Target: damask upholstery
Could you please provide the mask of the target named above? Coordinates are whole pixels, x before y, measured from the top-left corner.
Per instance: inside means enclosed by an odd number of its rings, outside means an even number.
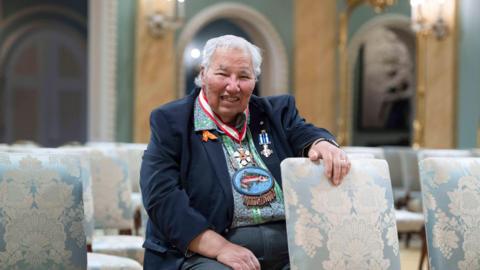
[[[364,153],[373,154],[375,158],[379,159],[383,159],[385,158],[383,149],[379,147],[372,147],[352,146],[345,146],[341,148],[348,154],[360,153]]]
[[[87,241],[92,246],[92,250],[99,253],[88,253],[88,269],[114,270],[125,269],[142,269],[140,262],[143,262],[143,252],[138,248],[143,242],[143,238],[113,235],[109,236],[94,236],[94,208],[93,195],[91,183],[90,166],[91,166],[90,155],[91,148],[79,147],[64,147],[57,150],[66,153],[76,154],[81,156],[81,167],[90,176],[85,178],[83,193],[85,213],[86,222],[84,227],[86,231]]]
[[[394,193],[394,199],[396,203],[400,206],[404,204],[407,191],[403,179],[402,168],[401,151],[404,151],[408,147],[394,146],[386,146],[388,147],[383,147],[385,159],[389,165],[389,169],[392,186]]]
[[[133,226],[133,213],[131,201],[131,186],[128,177],[128,165],[124,162],[125,158],[120,155],[126,155],[125,151],[117,148],[101,147],[95,147],[90,150],[90,155],[91,165],[93,197],[95,202],[94,209],[95,227],[101,229],[131,229]]]
[[[401,166],[404,185],[406,190],[408,199],[414,201],[414,204],[410,203],[412,205],[419,205],[416,207],[410,207],[409,210],[414,210],[417,212],[421,212],[420,202],[421,198],[421,191],[418,164],[417,150],[412,148],[407,148],[400,151]]]
[[[142,218],[146,212],[143,206],[142,198],[140,190],[140,170],[142,159],[143,153],[147,146],[146,144],[132,143],[123,143],[118,146],[126,150],[126,161],[128,166],[129,178],[132,188],[132,194],[131,198],[132,202],[132,206],[134,211],[135,230],[136,234],[142,234],[143,227],[141,227],[146,225],[146,220],[142,220]],[[140,213],[143,211],[144,213]]]
[[[324,175],[324,167],[320,164],[315,164],[307,159],[301,158],[288,158],[281,163],[283,189],[285,198],[288,241],[289,245],[290,263],[292,269],[400,269],[399,249],[392,193],[387,163],[383,160],[373,159],[364,159],[352,160],[351,171],[344,179],[341,185],[337,187],[333,186]]]
[[[134,193],[140,193],[140,170],[142,159],[143,154],[147,147],[147,144],[131,143],[123,143],[119,146],[127,151],[127,160],[126,160],[129,170],[129,177],[131,184],[133,194]]]
[[[472,153],[468,150],[452,149],[424,149],[426,148],[417,150],[417,157],[419,162],[425,158],[434,157],[471,157]],[[412,200],[408,204],[408,208],[414,211],[422,212],[422,202],[421,197],[412,196]]]
[[[423,210],[426,217],[426,225],[429,261],[432,269],[438,270],[447,269],[480,269],[480,158],[427,158],[420,162],[420,168],[424,206]]]
[[[82,178],[86,176],[82,171],[78,158],[70,155],[27,153],[0,153],[0,255],[1,269],[85,269],[87,264],[85,232],[83,228],[84,217],[82,195]]]
[[[94,253],[88,253],[88,270],[141,270],[144,268],[136,261],[131,259],[114,256],[104,254]]]
[[[89,151],[92,164],[93,194],[95,203],[94,212],[96,228],[105,230],[112,229],[125,230],[132,229],[133,225],[133,215],[131,195],[131,185],[128,176],[128,166],[126,162],[127,151],[118,147],[102,146],[97,145]],[[144,237],[134,236],[104,235],[106,236],[93,236],[92,248],[93,252],[112,255],[127,256],[143,264],[144,250],[142,246]]]
[[[94,212],[93,207],[94,207],[92,191],[92,183],[90,163],[88,152],[80,148],[71,148],[67,147],[63,148],[22,148],[12,147],[8,150],[13,153],[47,154],[53,159],[58,159],[65,155],[69,156],[73,156],[79,161],[82,183],[82,191],[84,214],[84,228],[88,245],[90,244],[94,229]],[[68,159],[65,161],[69,162]]]
[[[472,157],[473,153],[469,150],[455,149],[422,149],[417,152],[418,157],[419,162],[420,161],[426,158],[433,157]]]
[[[347,153],[347,155],[348,159],[352,160],[353,159],[367,159],[371,158],[372,159],[376,157],[373,154],[369,153]]]
[[[112,255],[129,258],[143,264],[144,254],[142,246],[144,241],[143,237],[136,236],[122,235],[112,235],[98,236],[96,235],[93,239],[93,251],[95,252]]]

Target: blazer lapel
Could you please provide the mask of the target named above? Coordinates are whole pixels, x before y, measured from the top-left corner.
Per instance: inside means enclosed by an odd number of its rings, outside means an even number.
[[[218,177],[219,183],[223,190],[224,195],[229,205],[229,214],[233,216],[233,199],[232,188],[224,153],[222,145],[219,139],[215,141],[210,140],[202,143],[206,152],[210,163],[214,169]]]

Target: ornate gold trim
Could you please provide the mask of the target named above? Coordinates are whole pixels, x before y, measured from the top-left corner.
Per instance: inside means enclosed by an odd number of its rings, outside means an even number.
[[[420,33],[416,33],[416,83],[415,112],[415,116],[413,124],[413,141],[412,148],[419,148],[425,145],[425,134],[424,130],[425,126],[425,103],[426,75],[426,67],[427,69],[426,57],[427,35]]]
[[[453,121],[452,130],[453,134],[452,135],[452,146],[458,147],[458,119],[459,111],[458,113],[459,90],[459,61],[458,57],[459,53],[460,36],[459,34],[460,18],[459,14],[460,10],[459,0],[455,0],[455,9],[453,21],[455,25],[452,28],[451,34],[453,35],[454,43],[454,67],[453,72],[454,70],[453,79],[453,92],[454,90],[453,97],[454,101],[453,106],[453,118],[452,123]]]

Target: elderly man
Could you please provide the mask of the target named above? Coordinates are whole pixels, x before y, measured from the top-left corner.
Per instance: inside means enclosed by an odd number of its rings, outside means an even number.
[[[141,183],[144,205],[150,218],[147,227],[144,269],[288,269],[289,265],[280,170],[280,162],[287,157],[308,156],[313,162],[323,158],[326,174],[334,185],[338,185],[350,169],[350,163],[329,132],[307,123],[298,113],[292,96],[264,97],[252,96],[256,80],[260,74],[261,54],[257,47],[240,37],[226,35],[209,40],[205,45],[201,70],[196,80],[198,88],[191,95],[163,106],[153,111],[151,115],[151,139],[143,158],[141,173]]]

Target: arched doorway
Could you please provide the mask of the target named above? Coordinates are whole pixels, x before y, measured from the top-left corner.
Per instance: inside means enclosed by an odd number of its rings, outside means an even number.
[[[87,65],[86,26],[76,18],[72,19],[65,15],[56,8],[52,10],[56,13],[58,19],[46,20],[42,13],[22,13],[31,16],[28,20],[21,18],[17,21],[12,20],[6,31],[8,35],[2,40],[0,51],[1,78],[0,97],[0,141],[11,143],[21,140],[33,141],[43,146],[54,147],[72,141],[85,142],[87,138]],[[41,12],[52,12],[47,8]]]
[[[220,3],[208,7],[200,12],[187,23],[179,37],[177,46],[179,54],[177,57],[178,68],[177,75],[177,96],[181,97],[185,94],[186,84],[185,86],[186,69],[183,63],[183,57],[185,52],[198,32],[211,23],[221,19],[229,21],[237,26],[248,35],[253,43],[262,49],[263,53],[263,58],[261,79],[259,83],[260,92],[259,94],[264,96],[277,94],[288,93],[288,60],[285,48],[278,34],[270,22],[259,12],[245,5],[236,3]]]
[[[398,15],[386,15],[376,17],[364,25],[354,36],[349,45],[349,59],[351,59],[349,69],[349,78],[353,100],[350,105],[353,109],[351,128],[351,139],[352,145],[374,146],[389,145],[411,145],[413,136],[414,107],[416,86],[415,77],[415,36],[410,27],[410,22],[407,17]]]

